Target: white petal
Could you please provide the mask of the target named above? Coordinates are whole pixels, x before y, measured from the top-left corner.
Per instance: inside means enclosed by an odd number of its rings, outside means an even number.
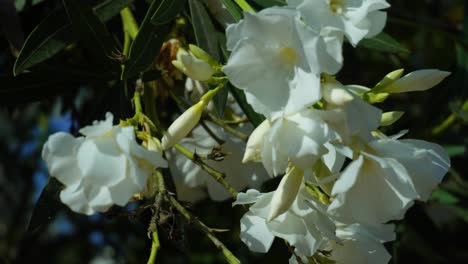
[[[265,253],[269,250],[272,244],[275,236],[271,233],[266,224],[266,220],[248,211],[241,219],[241,232],[240,237],[243,242],[248,246],[250,250],[254,252]]]
[[[44,145],[42,152],[42,157],[47,164],[49,168],[50,175],[57,178],[62,183],[68,186],[78,183],[82,178],[80,170],[78,169],[76,157],[76,152],[82,142],[82,139],[77,139],[66,133],[60,132],[50,136]]]
[[[82,134],[89,137],[96,137],[101,136],[112,130],[113,118],[113,114],[107,111],[106,115],[106,119],[102,121],[94,121],[93,125],[83,127],[78,131]]]

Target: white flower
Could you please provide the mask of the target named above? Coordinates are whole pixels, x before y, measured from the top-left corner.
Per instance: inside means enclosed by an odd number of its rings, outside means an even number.
[[[343,89],[348,95],[352,95],[354,98],[342,105],[327,104],[323,117],[332,128],[339,133],[343,142],[348,145],[367,143],[373,139],[371,132],[377,129],[380,125],[382,117],[382,111],[378,108],[368,103],[355,94],[357,87],[352,85],[342,85],[336,82],[332,84],[324,83],[323,86],[333,85],[333,89]]]
[[[347,223],[352,223],[356,222],[370,226],[377,226],[392,220],[401,219],[406,211],[416,199],[426,201],[433,190],[440,182],[448,170],[451,162],[444,150],[438,145],[418,140],[398,140],[387,138],[370,142],[368,146],[356,160],[349,164],[335,183],[332,190],[333,201],[328,208],[329,212],[337,217],[340,222]]]
[[[229,25],[226,31],[227,41],[227,48],[232,51],[226,66],[222,69],[233,85],[245,91],[247,100],[257,112],[261,113],[271,120],[285,114],[293,113],[313,104],[320,99],[320,80],[319,75],[320,71],[317,59],[311,61],[307,58],[316,57],[316,47],[319,36],[312,38],[306,43],[300,40],[297,31],[301,29],[296,25],[301,22],[298,18],[298,12],[287,8],[269,8],[255,14],[244,12],[244,18],[240,23]]]
[[[275,237],[281,238],[287,241],[290,245],[295,247],[295,251],[298,255],[305,256],[312,256],[316,250],[322,246],[328,239],[333,239],[335,229],[334,224],[328,217],[324,211],[324,206],[312,198],[303,187],[299,190],[299,194],[292,204],[290,209],[277,217],[271,221],[267,221],[271,206],[271,202],[274,192],[261,194],[256,190],[249,190],[245,193],[239,193],[236,202],[232,205],[254,203],[246,214],[241,218],[241,240],[254,252],[266,253],[270,248]]]
[[[241,140],[227,134],[219,127],[209,122],[204,122],[215,135],[226,142],[220,146],[202,126],[197,126],[192,133],[192,137],[187,137],[180,141],[180,144],[189,150],[201,155],[209,155],[216,146],[220,151],[226,155],[222,161],[204,160],[205,163],[217,170],[226,174],[226,181],[238,191],[248,186],[252,188],[259,188],[263,182],[269,178],[266,172],[259,163],[241,164],[242,155],[245,149],[245,143]],[[175,150],[170,152],[169,165],[176,187],[177,194],[179,199],[184,201],[195,202],[204,198],[207,192],[211,200],[220,201],[230,198],[231,194],[211,176],[190,160]]]
[[[356,46],[361,39],[365,38],[369,38],[374,36],[381,32],[385,25],[386,21],[386,13],[378,10],[384,9],[390,6],[385,0],[293,0],[288,0],[288,5],[297,8],[301,14],[302,18],[305,22],[312,30],[317,32],[321,35],[326,36],[338,33],[344,34],[353,46]]]
[[[417,91],[424,91],[429,89],[435,86],[451,74],[450,72],[442,71],[435,69],[426,69],[412,72],[393,82],[379,91],[379,92],[392,93],[399,93]]]
[[[177,53],[177,60],[172,61],[172,64],[178,69],[192,79],[202,81],[208,80],[212,76],[214,72],[210,64],[200,59],[193,56],[184,50],[180,48]]]
[[[340,239],[339,243],[332,243],[333,246],[326,250],[331,250],[331,254],[330,259],[334,261],[337,264],[357,263],[364,264],[385,264],[389,262],[391,256],[384,247],[382,243],[395,240],[394,225],[386,225],[377,230],[371,230],[359,224],[353,224],[351,225],[337,225],[336,236]]]
[[[271,176],[274,176],[285,173],[288,163],[303,170],[309,170],[320,157],[328,152],[328,148],[324,145],[328,142],[339,140],[339,135],[321,118],[325,111],[306,109],[295,114],[281,118],[271,124],[271,129],[264,135],[261,151],[261,157],[263,165]],[[249,144],[247,148],[251,147]]]
[[[161,152],[149,151],[137,144],[133,127],[126,127],[112,126],[113,118],[112,113],[107,113],[105,121],[96,122],[91,126],[84,127],[79,132],[85,136],[76,138],[66,133],[61,132],[51,135],[43,147],[42,156],[49,168],[50,175],[58,179],[65,187],[60,194],[61,201],[69,206],[73,211],[90,215],[96,212],[105,212],[114,204],[124,206],[133,195],[144,190],[148,175],[155,167],[166,167],[167,163],[162,157]]]

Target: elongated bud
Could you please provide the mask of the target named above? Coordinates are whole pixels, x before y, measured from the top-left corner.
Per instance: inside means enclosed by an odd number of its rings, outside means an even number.
[[[210,64],[202,60],[192,56],[183,49],[179,49],[177,56],[177,60],[172,61],[172,64],[178,69],[192,79],[202,81],[208,80],[212,76],[214,72]]]
[[[209,54],[199,47],[195,45],[191,44],[189,44],[189,50],[191,55],[196,58],[206,62],[213,66],[217,64],[217,63]]]
[[[384,88],[390,85],[401,77],[404,71],[404,69],[398,69],[387,74],[372,90],[374,93],[381,92],[383,89]]]
[[[265,135],[271,127],[271,125],[269,121],[265,120],[252,132],[247,142],[246,149],[243,158],[242,163],[246,163],[250,161],[255,161],[260,159],[262,146],[263,146],[263,142]]]
[[[339,83],[324,83],[322,84],[322,88],[323,98],[329,103],[339,106],[345,105],[353,100],[353,96],[343,88],[343,86]]]
[[[207,103],[206,101],[201,101],[188,109],[172,123],[169,127],[167,131],[161,140],[163,149],[166,150],[176,144],[182,139],[188,135],[192,129],[196,126],[200,119],[203,112],[203,110]]]
[[[430,89],[438,84],[444,79],[451,74],[450,72],[442,71],[435,69],[428,69],[424,70],[420,70],[412,72],[406,75],[387,86],[382,89],[383,92],[392,93],[397,93],[417,91],[422,91]]]
[[[296,198],[300,188],[303,183],[303,171],[293,166],[282,179],[277,189],[273,195],[271,202],[269,214],[267,220],[268,222],[271,221],[288,210]]]
[[[386,112],[382,114],[381,121],[381,126],[387,126],[391,125],[400,119],[404,114],[404,112],[398,111],[393,111],[391,112]]]

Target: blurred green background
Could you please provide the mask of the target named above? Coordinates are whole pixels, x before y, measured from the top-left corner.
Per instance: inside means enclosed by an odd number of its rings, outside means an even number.
[[[93,61],[93,56],[78,43],[69,45],[49,59],[35,65],[16,77],[13,76],[13,65],[24,40],[41,21],[63,5],[60,0],[24,0],[18,1],[0,0],[0,117],[0,263],[146,263],[151,243],[147,236],[147,228],[151,215],[150,210],[143,210],[143,204],[132,203],[126,208],[114,208],[108,213],[89,217],[73,213],[59,202],[57,184],[52,182],[44,189],[48,179],[47,170],[40,158],[41,148],[50,133],[66,131],[75,134],[80,127],[103,117],[106,111],[112,111],[119,119],[131,116],[131,106],[121,83]],[[468,7],[463,0],[394,0],[388,12],[388,21],[385,31],[409,51],[392,53],[379,51],[360,46],[355,49],[346,43],[344,50],[345,64],[337,79],[344,83],[374,86],[386,73],[403,67],[407,72],[419,69],[436,68],[452,72],[451,76],[435,88],[426,92],[394,95],[379,107],[388,111],[402,111],[406,113],[402,119],[385,132],[391,134],[409,128],[408,138],[418,138],[435,142],[443,146],[451,156],[452,169],[426,205],[418,203],[408,211],[404,220],[397,222],[397,240],[386,246],[393,256],[392,263],[468,263],[468,202],[467,147],[468,97]],[[244,209],[231,207],[232,201],[217,203],[205,202],[186,206],[210,227],[232,230],[216,234],[243,263],[287,263],[289,252],[283,241],[276,240],[269,254],[254,254],[238,239],[239,221]],[[160,224],[161,248],[158,263],[223,263],[224,259],[207,238],[191,227],[175,212],[167,212],[168,218]],[[116,40],[122,40],[122,26],[117,10],[105,23]],[[130,3],[138,22],[142,21],[150,1],[119,1],[115,2]],[[189,42],[194,42],[190,22],[181,31]],[[173,105],[162,102],[166,112],[172,111]],[[110,1],[85,1],[93,6]],[[222,32],[222,26],[214,22],[217,30]],[[188,6],[181,16],[189,16]],[[18,10],[16,22],[13,7]]]

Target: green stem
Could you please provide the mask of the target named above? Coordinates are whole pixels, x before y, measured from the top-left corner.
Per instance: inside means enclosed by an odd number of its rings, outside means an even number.
[[[434,128],[432,130],[432,135],[435,136],[439,135],[449,128],[457,119],[457,115],[454,113],[452,113],[440,124]],[[466,100],[462,106],[462,111],[468,111],[468,100]]]
[[[138,33],[139,29],[138,25],[131,11],[128,7],[126,7],[120,11],[121,18],[123,23],[124,31],[129,34],[133,41],[136,37]]]
[[[249,5],[251,4],[249,4],[244,0],[234,0],[239,7],[244,11],[257,12]]]
[[[175,147],[178,151],[200,167],[200,168],[206,172],[210,175],[218,182],[235,198],[237,197],[237,191],[227,182],[225,178],[225,174],[216,170],[205,163],[195,154],[181,145],[176,143]]]
[[[178,211],[180,212],[182,216],[186,218],[189,223],[193,223],[195,228],[204,233],[213,243],[218,249],[222,251],[228,263],[233,264],[240,264],[240,262],[230,250],[219,240],[217,238],[213,233],[213,231],[197,218],[188,211],[172,196],[168,195],[167,197],[169,201],[174,207]]]
[[[156,260],[157,254],[160,247],[160,245],[157,228],[155,225],[154,230],[151,234],[152,239],[152,243],[150,256],[147,263],[150,264],[154,264]]]
[[[133,100],[135,108],[135,116],[138,116],[143,114],[143,111],[141,102],[140,91],[137,89],[135,89]]]

